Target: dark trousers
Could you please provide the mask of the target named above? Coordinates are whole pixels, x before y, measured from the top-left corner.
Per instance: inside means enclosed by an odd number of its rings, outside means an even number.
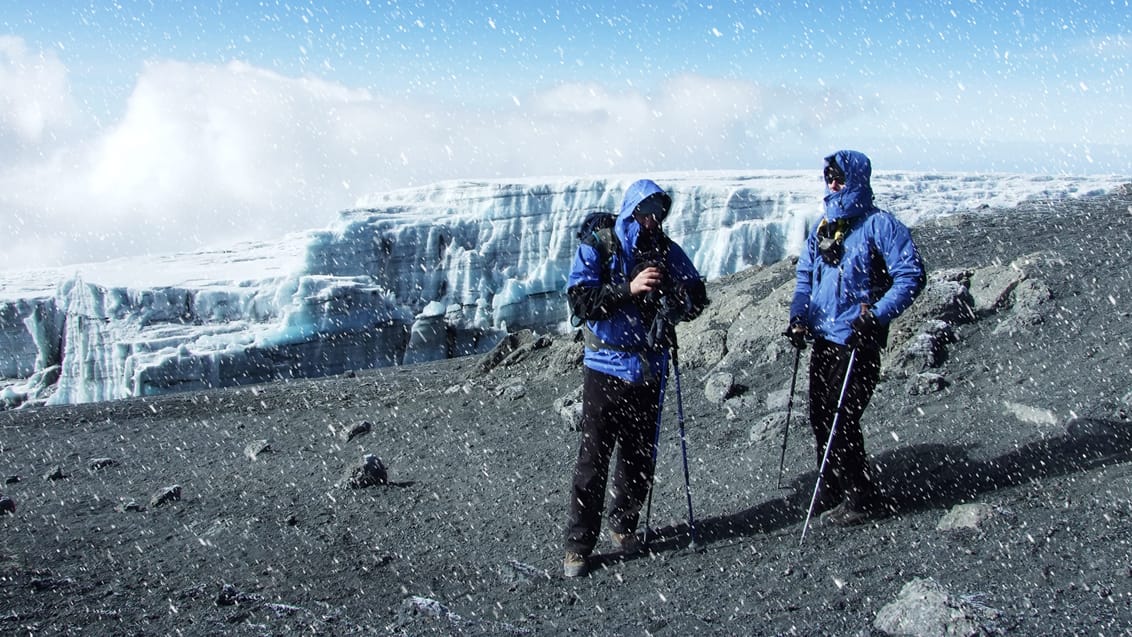
[[[854,509],[866,510],[879,504],[879,494],[872,479],[863,440],[860,419],[872,396],[879,379],[880,365],[880,351],[875,348],[860,348],[857,352],[842,406],[825,473],[821,477],[822,491],[818,498],[828,507],[846,498]],[[810,393],[810,420],[816,443],[817,459],[819,468],[834,420],[851,352],[849,348],[818,338],[814,343],[809,371]]]
[[[591,554],[600,534],[602,510],[610,463],[615,446],[618,452],[612,482],[612,496],[608,513],[608,526],[613,532],[624,533],[635,532],[641,509],[652,483],[654,463],[652,450],[659,404],[659,384],[634,385],[608,375],[586,368],[584,372],[581,436],[570,495],[565,541],[565,550],[585,555]]]

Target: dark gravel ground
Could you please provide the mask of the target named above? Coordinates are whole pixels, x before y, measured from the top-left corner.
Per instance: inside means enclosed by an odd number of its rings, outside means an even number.
[[[790,429],[783,490],[777,484],[781,437],[753,444],[750,433],[767,409],[728,411],[704,395],[705,368],[689,364],[681,382],[700,550],[688,546],[685,494],[673,405],[667,406],[653,505],[654,551],[632,560],[603,556],[590,578],[561,578],[561,526],[577,438],[553,404],[580,386],[579,346],[567,336],[529,343],[488,372],[472,358],[323,379],[97,404],[0,412],[0,489],[18,508],[0,519],[0,633],[13,635],[552,634],[645,635],[872,635],[877,614],[911,579],[931,577],[956,596],[999,611],[982,633],[1021,635],[1132,635],[1132,319],[1132,194],[1079,202],[1030,204],[1017,210],[973,213],[913,229],[931,270],[1004,265],[1038,250],[1056,254],[1031,270],[1051,292],[1040,323],[1015,333],[996,331],[996,315],[962,325],[939,370],[949,384],[939,392],[913,396],[900,378],[883,381],[865,418],[866,443],[897,514],[849,530],[816,524],[799,544],[813,472],[812,438],[803,426]],[[712,299],[764,294],[790,281],[789,267],[747,271],[710,284]],[[745,396],[763,397],[790,386],[790,359],[740,372]],[[974,530],[941,532],[935,526],[954,504],[989,504],[996,513]],[[354,490],[339,486],[365,454],[377,454],[388,468],[389,484]],[[347,441],[335,433],[367,420],[373,431]],[[158,505],[150,497],[177,484],[181,499]],[[271,449],[250,460],[244,448],[268,440]],[[1008,405],[1026,405],[1041,417],[1022,419]]]

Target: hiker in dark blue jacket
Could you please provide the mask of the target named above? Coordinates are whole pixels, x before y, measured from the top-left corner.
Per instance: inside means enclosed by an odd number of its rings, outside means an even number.
[[[814,509],[825,521],[840,525],[858,524],[885,512],[880,495],[871,477],[859,421],[879,380],[881,351],[887,344],[889,323],[909,307],[925,285],[924,266],[908,229],[891,214],[874,206],[869,158],[860,152],[841,150],[825,158],[824,175],[826,186],[823,218],[808,237],[797,264],[795,288],[787,333],[795,347],[804,348],[806,338],[813,338],[809,377],[809,405],[811,426],[815,436],[819,468],[832,427],[852,350],[856,353],[825,472],[819,478],[820,488]]]
[[[616,244],[608,248],[610,258],[604,259],[600,248],[587,241],[579,244],[566,290],[574,316],[583,319],[585,339],[581,436],[569,502],[565,544],[564,574],[570,578],[588,573],[587,560],[598,540],[610,461],[616,446],[618,451],[607,523],[615,548],[628,554],[640,550],[636,534],[640,511],[650,488],[654,469],[652,448],[658,412],[660,378],[667,373],[665,351],[670,346],[675,323],[696,318],[708,303],[704,282],[685,252],[665,235],[660,227],[671,207],[671,197],[651,180],[639,180],[628,186],[613,228]]]

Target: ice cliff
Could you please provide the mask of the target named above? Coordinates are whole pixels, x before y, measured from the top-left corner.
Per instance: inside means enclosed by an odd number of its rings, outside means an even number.
[[[4,405],[77,403],[320,375],[484,352],[509,330],[527,327],[545,331],[563,328],[567,313],[563,290],[576,243],[575,230],[588,210],[616,211],[624,188],[637,177],[556,180],[458,181],[373,195],[340,214],[329,227],[279,240],[176,255],[124,260],[49,270],[0,272],[0,377],[7,378],[0,400]],[[710,279],[795,254],[820,211],[821,184],[813,173],[775,171],[751,173],[693,173],[650,175],[674,195],[665,230],[687,250],[702,273]],[[914,225],[921,218],[958,211],[1009,207],[1027,198],[1098,195],[1118,187],[1123,179],[1044,176],[882,173],[873,177],[878,203]]]

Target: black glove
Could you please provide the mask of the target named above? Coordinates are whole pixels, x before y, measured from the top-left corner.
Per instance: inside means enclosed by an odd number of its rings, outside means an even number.
[[[874,314],[867,308],[863,307],[861,314],[851,323],[852,332],[846,344],[850,349],[863,348],[875,348],[877,345],[877,338],[880,326]]]
[[[650,327],[647,337],[647,343],[649,348],[655,351],[665,350],[673,346],[675,342],[675,323],[670,321],[664,312],[658,312],[655,317]]]
[[[808,330],[803,320],[799,317],[793,317],[787,329],[783,333],[790,341],[792,346],[799,350],[805,349],[806,345],[805,338],[808,332]]]

